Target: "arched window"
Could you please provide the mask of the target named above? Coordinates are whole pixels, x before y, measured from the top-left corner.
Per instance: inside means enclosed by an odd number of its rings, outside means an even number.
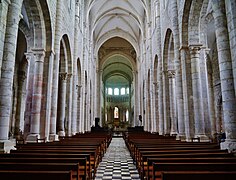
[[[126,88],[121,88],[121,95],[125,95],[126,94],[125,89]]]
[[[127,88],[126,91],[127,94],[129,94],[129,88]]]
[[[114,118],[119,118],[119,108],[117,107],[115,107],[114,112]]]
[[[114,91],[114,95],[119,95],[119,88],[115,88]]]
[[[112,92],[112,88],[108,88],[108,95],[112,95],[113,93]]]

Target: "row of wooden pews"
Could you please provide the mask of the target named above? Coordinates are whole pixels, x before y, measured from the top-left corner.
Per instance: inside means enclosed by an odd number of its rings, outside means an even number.
[[[156,180],[185,180],[189,179],[193,180],[197,179],[206,180],[212,179],[231,180],[236,179],[236,158],[233,153],[230,153],[226,150],[220,150],[219,145],[215,143],[205,142],[183,142],[175,140],[175,137],[169,136],[167,137],[149,133],[147,132],[138,132],[132,131],[124,134],[124,139],[139,172],[141,179]]]
[[[60,141],[40,143],[36,143],[16,144],[16,150],[11,150],[10,154],[0,154],[0,179],[6,179],[11,180],[15,179],[30,180],[28,179],[45,180],[53,179],[62,180],[89,180],[94,179],[97,167],[110,143],[112,137],[109,132],[94,132],[82,134],[78,134],[74,136],[70,137],[64,137],[60,139]]]

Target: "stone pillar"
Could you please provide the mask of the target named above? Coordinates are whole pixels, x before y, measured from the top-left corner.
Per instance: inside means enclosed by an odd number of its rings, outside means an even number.
[[[201,45],[190,45],[189,48],[190,48],[191,64],[192,83],[193,97],[193,109],[194,115],[195,133],[195,137],[200,137],[200,140],[203,141],[207,141],[209,140],[207,136],[205,134],[205,130],[203,113],[202,100],[201,88],[200,73],[200,62],[199,64],[200,59],[199,57],[200,55]]]
[[[50,121],[51,129],[53,129],[53,131],[51,130],[50,140],[56,137],[53,132],[55,129],[57,117],[57,113],[58,97],[58,83],[59,71],[60,53],[60,47],[62,24],[62,15],[63,9],[62,11],[63,4],[62,0],[57,0],[56,20],[55,29],[55,40],[54,47],[55,53],[53,65],[53,75],[52,88],[51,107],[51,117]]]
[[[24,113],[25,107],[22,106],[25,106],[25,97],[26,93],[23,88],[26,79],[26,75],[24,71],[22,71],[22,72],[18,77],[18,85],[17,100],[16,115],[15,126],[14,133],[15,137],[19,135],[20,135],[20,131],[24,132],[23,131],[24,123]]]
[[[0,4],[0,22],[1,26],[0,33],[0,77],[1,79],[1,75],[2,61],[4,48],[5,34],[6,32],[7,18],[8,9],[10,2],[11,4],[10,0],[2,0]]]
[[[163,85],[162,76],[163,76],[161,71],[159,71],[158,77],[159,87],[160,87],[158,93],[158,104],[159,110],[158,108],[159,112],[158,112],[159,114],[159,135],[164,135],[164,121],[163,106]],[[161,68],[159,69],[161,70]]]
[[[34,79],[33,86],[32,105],[31,117],[30,130],[30,134],[27,138],[27,141],[36,141],[38,137],[39,139],[40,137],[40,123],[41,111],[41,107],[43,79],[43,67],[44,63],[45,53],[44,49],[33,49],[32,48],[35,59],[35,64]]]
[[[192,93],[191,74],[191,62],[189,56],[189,49],[187,46],[183,46],[180,48],[180,52],[182,67],[182,79],[183,91],[184,109],[184,126],[180,122],[180,128],[185,128],[185,132],[186,138],[184,139],[181,138],[181,140],[191,141],[191,137],[192,138],[194,134],[193,130],[194,131],[193,127],[194,127],[193,119],[192,106],[193,105],[192,98]]]
[[[68,74],[67,75],[67,84],[68,92],[67,90],[68,96],[67,112],[66,117],[67,115],[66,121],[67,119],[66,123],[67,131],[67,136],[71,136],[72,134],[72,126],[71,128],[72,122],[72,92],[73,94],[72,89],[72,74],[70,73]]]
[[[227,26],[227,21],[225,13],[225,1],[219,0],[212,0],[213,15],[215,20],[215,32],[216,30],[218,56],[221,82],[222,97],[223,105],[223,113],[224,123],[226,135],[226,141],[220,144],[222,149],[227,149],[230,151],[236,149],[236,101],[233,76],[232,61],[230,51],[229,38]]]
[[[18,26],[20,19],[21,8],[23,0],[12,0],[10,5],[9,7],[7,23],[5,40],[2,63],[0,85],[0,136],[0,140],[8,140],[9,127],[12,101],[12,93],[13,95],[12,89],[14,72],[16,49],[17,44]]]
[[[209,113],[209,117],[211,125],[211,134],[212,138],[215,138],[216,128],[216,119],[215,112],[214,97],[213,82],[212,75],[213,75],[212,65],[209,66],[208,65],[206,70],[208,74],[207,73],[207,78],[208,100]],[[206,62],[206,64],[211,64],[209,57],[209,53],[210,49],[205,49],[204,56],[205,56],[204,58]]]
[[[65,136],[65,114],[66,98],[66,94],[67,78],[67,73],[61,73],[59,74],[60,78],[60,91],[59,98],[58,102],[59,102],[58,108],[60,108],[59,113],[58,121],[59,121],[58,131],[58,135],[61,136]]]
[[[164,134],[166,135],[170,135],[170,113],[169,106],[170,108],[169,95],[169,81],[167,71],[163,71],[163,98],[164,118]]]
[[[177,126],[176,115],[176,111],[175,104],[176,106],[175,100],[176,102],[174,90],[175,86],[174,81],[175,83],[175,72],[171,70],[168,71],[169,85],[169,94],[170,110],[170,114],[171,126],[171,130],[170,134],[173,135],[177,135]]]
[[[159,110],[158,103],[158,83],[157,82],[153,82],[154,90],[155,106],[154,105],[155,109],[155,116],[154,123],[155,121],[154,125],[156,126],[156,129],[153,131],[158,132],[159,132],[159,117],[158,108]]]
[[[234,83],[235,95],[236,93],[236,1],[224,1],[228,3],[225,4],[226,8],[226,12],[227,16],[226,15],[228,25],[229,41],[230,41],[231,53],[232,65],[234,77]]]

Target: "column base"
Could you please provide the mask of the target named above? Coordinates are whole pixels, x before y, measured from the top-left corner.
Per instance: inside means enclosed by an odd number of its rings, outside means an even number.
[[[234,140],[227,140],[226,138],[225,142],[221,142],[220,145],[220,146],[222,150],[227,149],[228,149],[229,152],[236,152],[236,139]]]
[[[49,137],[49,141],[51,142],[55,141],[59,141],[59,136],[56,134],[50,134]]]
[[[65,131],[59,131],[58,134],[59,137],[64,137],[65,135]]]
[[[177,136],[178,134],[178,133],[174,131],[169,134],[172,136]]]
[[[40,138],[39,135],[40,134],[31,134],[27,136],[26,141],[27,142],[33,143],[31,142],[36,143],[38,138]]]
[[[185,141],[186,141],[186,136],[184,135],[177,134],[176,139],[176,140]]]
[[[190,137],[186,137],[185,140],[187,142],[192,142],[192,138]]]
[[[15,149],[16,144],[16,140],[14,139],[10,139],[12,140],[4,140],[0,141],[0,153],[10,153],[11,148],[12,149],[15,150],[16,148]]]
[[[194,138],[200,138],[200,142],[210,142],[210,140],[208,136],[204,135],[195,135]]]

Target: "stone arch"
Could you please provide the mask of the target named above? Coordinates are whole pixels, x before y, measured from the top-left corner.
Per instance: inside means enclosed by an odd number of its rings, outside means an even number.
[[[70,99],[69,97],[71,92],[70,91],[72,72],[72,63],[70,45],[68,37],[65,33],[60,42],[60,51],[59,72],[59,77],[58,100],[57,121],[57,131],[60,137],[61,136],[65,136],[65,134],[69,131],[68,126],[70,117],[69,116],[69,109]]]
[[[199,32],[199,28],[200,16],[203,3],[203,0],[192,0],[192,2],[189,14],[188,31],[188,40],[189,44],[199,44],[199,39],[200,35]]]
[[[135,39],[134,37],[127,33],[123,31],[118,29],[113,29],[115,30],[112,30],[108,32],[102,36],[100,36],[102,37],[95,42],[95,43],[97,46],[95,48],[95,54],[98,54],[98,52],[101,46],[108,40],[115,37],[119,37],[124,39],[128,41],[134,48],[137,55],[137,58],[140,52],[139,51],[139,47],[138,43]]]
[[[39,0],[32,0],[34,1],[28,0],[24,0],[23,3],[23,9],[25,9],[27,17],[24,18],[28,20],[28,22],[26,22],[31,30],[33,36],[32,37],[34,38],[32,38],[34,46],[33,48],[41,48],[46,49],[46,31],[44,22],[44,17],[41,5],[40,6]]]
[[[180,39],[180,41],[183,46],[187,46],[188,44],[188,39],[189,35],[188,28],[189,18],[190,10],[192,2],[192,0],[186,0],[184,6],[182,17],[182,22],[181,20],[182,24],[181,29],[182,35]]]
[[[176,95],[173,93],[174,85],[174,73],[175,75],[174,66],[174,43],[173,34],[171,29],[167,29],[164,43],[163,58],[163,65],[164,75],[163,73],[164,78],[163,85],[163,90],[164,88],[163,94],[164,122],[164,133],[168,135],[171,133],[171,129],[173,129],[174,121],[176,120],[175,113],[175,101],[176,101],[174,97]]]

